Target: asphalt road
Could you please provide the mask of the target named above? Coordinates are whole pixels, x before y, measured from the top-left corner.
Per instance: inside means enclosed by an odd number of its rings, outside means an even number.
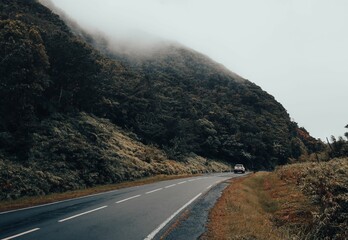
[[[105,240],[120,239],[132,240],[133,239],[152,239],[167,225],[187,207],[195,202],[199,198],[215,185],[228,179],[241,176],[242,174],[224,173],[196,177],[159,182],[141,186],[122,189],[66,201],[30,208],[0,213],[0,239],[4,240],[15,239],[55,240],[56,239],[71,240],[82,239],[86,240],[91,239],[96,240],[101,239]]]

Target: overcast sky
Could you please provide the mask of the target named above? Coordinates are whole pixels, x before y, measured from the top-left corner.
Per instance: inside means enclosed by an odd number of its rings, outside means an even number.
[[[176,41],[205,54],[224,65],[231,70],[255,83],[272,95],[287,109],[290,115],[300,126],[304,126],[313,136],[324,140],[326,137],[343,135],[346,130],[344,126],[348,124],[347,94],[348,90],[348,0],[184,0],[51,0],[84,28],[103,31],[111,36],[125,36],[131,32],[140,32]]]

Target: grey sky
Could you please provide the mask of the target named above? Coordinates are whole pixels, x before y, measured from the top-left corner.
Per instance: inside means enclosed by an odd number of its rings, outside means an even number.
[[[104,32],[111,36],[124,36],[139,31],[176,41],[201,52],[221,63],[231,70],[257,84],[281,102],[294,120],[304,127],[315,137],[322,138],[342,135],[345,131],[344,127],[348,122],[347,96],[348,86],[348,1],[343,0],[187,0],[51,0],[83,27]]]

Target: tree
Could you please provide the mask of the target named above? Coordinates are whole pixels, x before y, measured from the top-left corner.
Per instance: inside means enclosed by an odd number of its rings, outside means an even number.
[[[0,89],[1,101],[0,99],[1,113],[4,117],[2,125],[4,130],[15,131],[22,126],[35,121],[37,112],[44,92],[50,84],[50,79],[47,73],[49,66],[49,61],[40,33],[36,27],[31,27],[21,21],[15,20],[5,20],[0,22],[0,28],[2,29],[0,33]]]

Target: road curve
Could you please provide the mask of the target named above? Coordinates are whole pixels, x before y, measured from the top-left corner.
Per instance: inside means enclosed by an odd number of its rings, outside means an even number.
[[[240,176],[232,173],[221,173],[188,178],[164,181],[146,185],[122,189],[75,199],[24,209],[6,212],[0,212],[0,239],[4,240],[17,239],[32,239],[39,240],[48,239],[53,240],[58,239],[71,240],[82,239],[86,240],[91,239],[95,240],[102,239],[125,239],[129,240],[136,239],[144,239],[149,240],[154,238],[158,232],[169,223],[187,207],[207,192],[211,188],[215,185],[228,179]]]

